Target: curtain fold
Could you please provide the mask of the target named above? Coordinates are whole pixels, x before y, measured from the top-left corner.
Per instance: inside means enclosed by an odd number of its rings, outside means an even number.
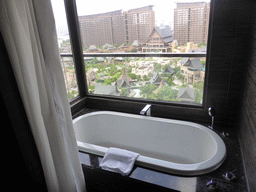
[[[61,64],[54,19],[50,0],[0,0],[0,27],[7,49],[15,76],[30,125],[38,150],[43,168],[47,185],[48,191],[60,192],[85,191],[85,184],[79,157],[71,116],[63,75]]]

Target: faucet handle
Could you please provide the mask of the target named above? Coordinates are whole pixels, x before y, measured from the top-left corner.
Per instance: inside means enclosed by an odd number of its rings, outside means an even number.
[[[211,107],[209,109],[208,107],[208,112],[209,116],[213,116],[211,117],[215,116],[216,113],[215,108]]]
[[[212,118],[212,122],[210,126],[208,127],[211,129],[213,129],[214,121],[214,117],[216,113],[215,109],[213,107],[209,107],[211,108],[208,108],[208,112],[209,116],[213,117]]]

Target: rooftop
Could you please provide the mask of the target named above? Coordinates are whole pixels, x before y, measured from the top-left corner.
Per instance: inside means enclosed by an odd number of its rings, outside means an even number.
[[[118,79],[125,79],[123,80],[127,79],[128,81],[132,81],[131,77],[130,77],[126,74],[126,70],[127,69],[123,68],[123,72],[120,78]]]
[[[132,45],[133,47],[137,47],[141,46],[141,43],[137,40],[135,40]]]
[[[190,59],[187,63],[187,64],[184,65],[191,69],[202,69],[203,67],[201,62],[199,58],[194,58],[196,59]]]
[[[179,88],[178,94],[177,98],[181,100],[181,101],[188,102],[194,102],[195,100],[195,96],[194,89],[192,88]]]
[[[161,37],[165,43],[172,42],[173,40],[173,34],[169,26],[167,25],[164,27],[155,27],[155,29],[157,32]]]
[[[160,76],[159,77],[158,73],[155,73],[150,80],[150,83],[153,84],[159,85],[162,80]]]
[[[120,92],[118,90],[116,86],[108,85],[97,84],[96,86],[95,84],[95,89],[94,93],[97,94],[102,94],[111,95],[120,96]]]

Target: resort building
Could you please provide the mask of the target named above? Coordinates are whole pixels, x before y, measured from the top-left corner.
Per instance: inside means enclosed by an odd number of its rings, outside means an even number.
[[[173,40],[173,35],[169,26],[164,26],[166,27],[155,27],[150,36],[148,41],[146,42],[145,46],[142,47],[142,52],[169,52],[171,49],[171,44]]]
[[[188,42],[192,42],[201,44],[203,43],[207,43],[208,35],[209,19],[210,7],[210,3],[202,2],[190,2],[186,3],[177,3],[177,8],[174,9],[174,39],[178,40],[180,44],[183,44]]]
[[[204,80],[205,72],[202,70],[203,68],[202,64],[199,58],[192,59],[186,58],[185,58],[181,61],[182,65],[180,66],[181,74],[184,75],[184,83],[193,84],[196,82],[200,82],[200,81]]]
[[[113,45],[115,44],[132,43],[136,40],[142,42],[146,42],[155,26],[155,13],[153,10],[153,6],[149,4],[149,6],[133,9],[126,11],[119,10],[110,12],[91,15],[79,16],[78,18],[81,31],[81,35],[83,47],[88,47],[91,45],[101,46],[107,43]]]

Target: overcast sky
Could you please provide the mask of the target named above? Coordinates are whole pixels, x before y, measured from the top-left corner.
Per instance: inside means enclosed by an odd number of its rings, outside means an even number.
[[[108,12],[123,9],[124,11],[130,9],[137,8],[150,5],[154,5],[153,10],[155,11],[155,15],[156,25],[160,25],[161,23],[171,25],[173,28],[173,18],[174,14],[173,12],[176,7],[176,2],[210,2],[210,0],[201,1],[199,0],[76,0],[77,5],[78,15],[87,15]],[[64,0],[51,0],[55,17],[56,24],[58,31],[65,29],[67,24],[66,21],[64,5]]]

